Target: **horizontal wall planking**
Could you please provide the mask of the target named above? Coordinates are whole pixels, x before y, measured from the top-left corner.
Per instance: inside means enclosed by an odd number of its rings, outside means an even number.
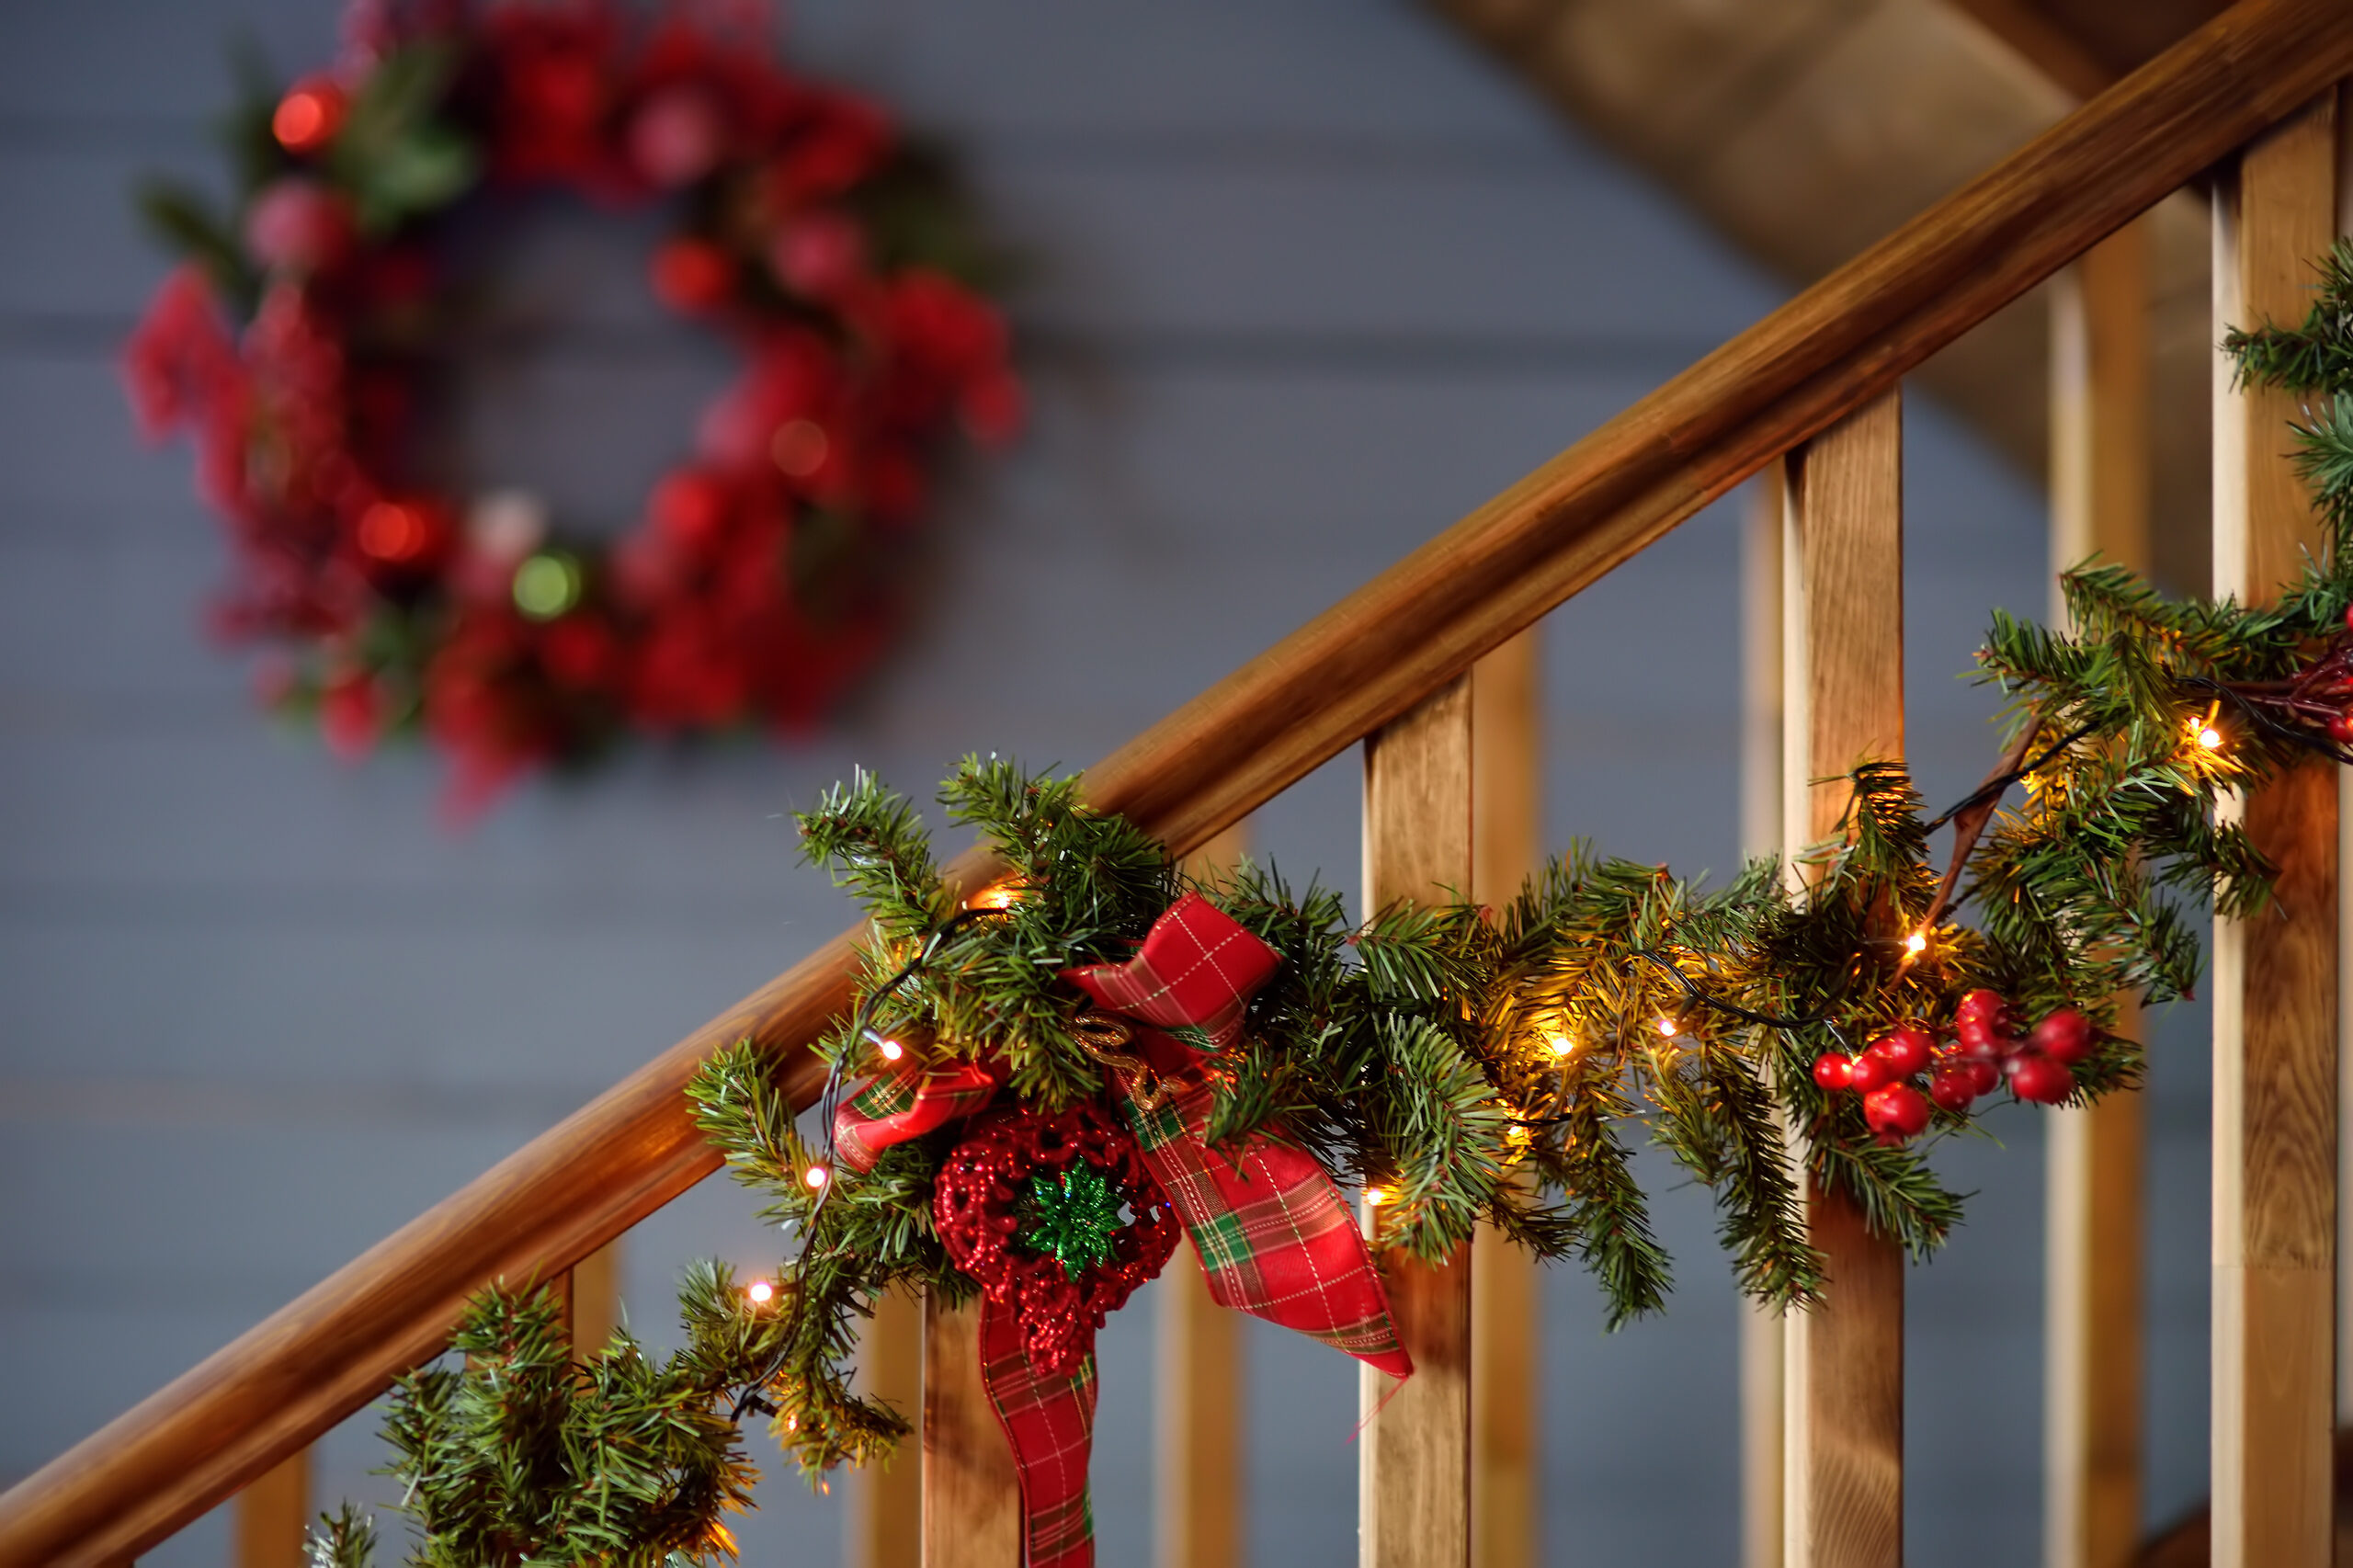
[[[7,929],[4,940],[8,983],[0,997],[0,1074],[31,1080],[119,1076],[142,1082],[182,1076],[233,1082],[284,1074],[296,1085],[386,1082],[453,1092],[478,1087],[494,1096],[529,1095],[551,1085],[605,1086],[809,949],[816,935],[813,918],[793,920],[822,895],[783,896],[766,928],[581,933],[556,929],[371,931],[324,920],[311,928],[264,932],[188,924],[162,928],[127,920],[97,929]],[[838,907],[824,910],[830,932],[844,923]],[[491,1140],[502,1156],[523,1139]]]
[[[1370,7],[1339,0],[1271,6],[1238,0],[1170,7],[1134,0],[947,0],[886,6],[830,0],[794,6],[788,35],[804,66],[883,93],[913,121],[961,133],[990,130],[1093,136],[1108,131],[1241,134],[1310,133],[1462,141],[1522,149],[1547,145],[1557,133],[1535,102],[1498,87],[1499,74],[1435,17],[1402,4]],[[83,0],[72,6],[24,8],[9,18],[9,47],[0,53],[0,115],[49,127],[126,120],[198,122],[217,110],[232,93],[225,47],[242,31],[285,72],[321,68],[334,58],[340,7],[310,0]]]
[[[1543,163],[1435,167],[1370,161],[1328,166],[1014,151],[976,159],[972,169],[995,232],[1020,258],[1024,318],[1059,332],[1374,333],[1403,337],[1461,335],[1511,344],[1669,345],[1689,360],[1773,307],[1783,290],[1705,237],[1693,220],[1598,153],[1568,142]],[[11,148],[0,141],[0,205],[40,217],[0,235],[0,318],[115,318],[136,311],[169,266],[130,208],[134,187],[161,173],[219,191],[218,172],[187,157],[114,149]],[[501,227],[505,237],[473,267],[495,264],[503,324],[572,323],[695,334],[661,311],[644,284],[646,256],[667,224],[659,207],[617,214],[544,198]],[[1471,242],[1509,233],[1510,245]]]

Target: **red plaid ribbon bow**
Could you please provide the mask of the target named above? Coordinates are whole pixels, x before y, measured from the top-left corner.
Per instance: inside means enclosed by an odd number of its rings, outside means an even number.
[[[1118,1073],[1120,1107],[1152,1173],[1176,1207],[1191,1238],[1214,1301],[1322,1340],[1399,1379],[1413,1369],[1391,1319],[1384,1290],[1352,1213],[1324,1169],[1306,1152],[1260,1140],[1238,1151],[1211,1151],[1204,1137],[1213,1095],[1201,1059],[1240,1039],[1246,1003],[1279,965],[1280,956],[1202,896],[1188,892],[1157,920],[1132,960],[1063,971],[1102,1008],[1130,1023],[1144,1063],[1173,1093],[1137,1095],[1142,1070]],[[1014,1452],[1024,1507],[1025,1558],[1030,1568],[1092,1568],[1093,1546],[1086,1482],[1097,1389],[1092,1355],[1070,1373],[1050,1376],[1029,1363],[1013,1309],[984,1302],[981,1332],[984,1383]],[[988,1067],[970,1062],[928,1070],[912,1064],[872,1083],[835,1118],[836,1156],[854,1170],[868,1170],[882,1149],[983,1108],[1003,1083]]]

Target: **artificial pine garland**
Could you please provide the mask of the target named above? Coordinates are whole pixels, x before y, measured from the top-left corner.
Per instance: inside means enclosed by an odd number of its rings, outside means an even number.
[[[2242,918],[2263,909],[2274,870],[2216,806],[2314,755],[2353,761],[2353,247],[2338,246],[2306,323],[2229,335],[2243,380],[2321,396],[2296,429],[2330,545],[2269,608],[2166,600],[2116,566],[2067,574],[2068,633],[1996,613],[1979,665],[2011,699],[2009,752],[1977,793],[1930,821],[1900,765],[1861,761],[1837,835],[1803,854],[1804,892],[1768,858],[1716,891],[1573,846],[1501,908],[1392,906],[1351,927],[1336,893],[1254,865],[1197,881],[1132,823],[1085,808],[1076,783],[968,758],[940,798],[1010,869],[1006,879],[970,903],[945,884],[913,806],[862,773],[800,819],[805,853],[860,896],[874,923],[860,1007],[817,1047],[836,1073],[874,1082],[829,1113],[821,1147],[801,1137],[768,1062],[746,1042],[711,1061],[690,1088],[699,1124],[802,1243],[780,1286],[741,1291],[717,1266],[699,1266],[684,1292],[690,1346],[657,1369],[627,1337],[576,1363],[555,1336],[549,1299],[487,1294],[452,1347],[467,1363],[404,1380],[389,1424],[428,1563],[710,1562],[732,1550],[720,1517],[751,1484],[735,1418],[761,1410],[807,1474],[886,1457],[906,1421],[849,1386],[858,1323],[885,1289],[916,1286],[961,1301],[1010,1257],[1033,1279],[1082,1279],[1166,1248],[1133,1244],[1177,1199],[1137,1176],[1126,1151],[1009,1176],[993,1191],[991,1263],[975,1281],[961,1199],[942,1203],[987,1139],[1061,1150],[1055,1118],[1165,1163],[1193,1105],[1206,1181],[1221,1161],[1287,1158],[1381,1195],[1373,1247],[1443,1258],[1483,1220],[1541,1257],[1582,1257],[1619,1322],[1663,1304],[1670,1275],[1631,1165],[1637,1126],[1713,1192],[1741,1289],[1782,1308],[1808,1303],[1824,1285],[1778,1125],[1800,1129],[1806,1176],[1859,1202],[1876,1230],[1925,1256],[1961,1211],[1922,1157],[2001,1082],[2023,1101],[2084,1102],[2138,1080],[2141,1048],[2115,1034],[2116,999],[2187,996],[2200,969],[2194,905]],[[1174,931],[1199,952],[1266,954],[1197,1024],[1154,1008],[1183,987],[1150,960]],[[1088,1562],[1081,1461],[1074,1517],[1030,1532],[1032,1562]],[[314,1562],[358,1568],[370,1530],[347,1509],[313,1545]],[[1392,1371],[1377,1342],[1322,1335]],[[1949,822],[1955,839],[1940,874],[1929,835]],[[1186,1210],[1205,1264],[1221,1244]],[[1092,1361],[1073,1405],[1085,1437]]]

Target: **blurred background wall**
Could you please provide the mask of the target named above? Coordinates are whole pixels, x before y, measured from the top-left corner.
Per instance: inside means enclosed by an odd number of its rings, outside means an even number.
[[[338,24],[332,0],[22,0],[0,9],[0,1484],[19,1478],[843,926],[850,908],[795,858],[787,813],[859,763],[919,793],[966,750],[1082,767],[1778,302],[1780,288],[1547,110],[1440,18],[1399,0],[826,0],[792,8],[791,49],[949,138],[1029,270],[1016,309],[1036,418],[1011,458],[974,468],[938,519],[915,633],[825,737],[799,746],[638,755],[593,782],[529,787],[462,837],[436,826],[432,761],[399,752],[348,769],[255,712],[242,661],[206,643],[199,607],[222,562],[183,450],[141,448],[116,385],[117,347],[165,266],[128,215],[136,175],[223,178],[202,129],[231,96],[223,46],[242,28],[290,72],[325,62]],[[1739,501],[1721,505],[1554,616],[1546,628],[1547,839],[1725,872],[1736,858]],[[1653,1171],[1683,1286],[1668,1315],[1605,1336],[1590,1284],[1568,1267],[1544,1287],[1547,1562],[1722,1564],[1735,1548],[1734,1310],[1704,1199]],[[2028,1561],[2039,1541],[2040,1143],[2036,1118],[2012,1110],[1939,1162],[1974,1199],[1968,1229],[1912,1282],[1910,1560],[1925,1565]],[[1912,736],[1924,790],[1939,804],[1984,771],[1992,699],[1955,680],[1991,605],[2040,615],[2046,594],[2039,485],[1964,435],[1923,394],[1907,408]],[[485,364],[476,429],[495,473],[620,529],[730,362],[688,326],[669,324],[626,355],[560,333],[527,361]],[[2204,1491],[2205,1207],[2203,1018],[2162,1021],[2153,1136],[2150,1513],[2168,1517]],[[1340,1357],[1253,1329],[1248,1544],[1260,1564],[1354,1562],[1354,1371]],[[1095,1498],[1106,1563],[1142,1562],[1150,1548],[1151,1293],[1107,1333]],[[545,210],[524,221],[517,274],[583,321],[654,313],[637,281],[654,226]],[[624,1272],[631,1325],[665,1343],[676,1269],[694,1255],[774,1260],[744,1196],[709,1183],[630,1238]],[[1266,811],[1256,841],[1287,869],[1355,880],[1357,759],[1347,755]],[[843,1506],[773,1476],[743,1538],[750,1562],[836,1562]],[[364,1415],[322,1446],[318,1498],[382,1495],[381,1450]],[[220,1516],[155,1553],[159,1564],[223,1562]]]

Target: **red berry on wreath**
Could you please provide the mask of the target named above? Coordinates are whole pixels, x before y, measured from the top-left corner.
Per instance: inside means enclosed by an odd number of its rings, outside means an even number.
[[[2353,744],[2353,711],[2340,711],[2329,720],[2326,727],[2329,736],[2340,744]]]
[[[2073,1008],[2061,1008],[2050,1014],[2036,1026],[2028,1041],[2030,1049],[2061,1063],[2074,1063],[2089,1055],[2093,1048],[2093,1028],[2088,1018]]]
[[[866,243],[863,230],[848,217],[836,211],[818,210],[801,213],[790,221],[777,237],[769,252],[770,264],[781,281],[799,294],[825,299],[839,294],[860,277],[866,268]]]
[[[649,98],[632,117],[628,132],[629,155],[637,171],[658,187],[688,186],[716,167],[725,151],[728,128],[720,108],[709,93],[696,86],[684,85],[668,88]]]
[[[1909,1077],[1928,1066],[1933,1051],[1933,1040],[1926,1032],[1913,1026],[1904,1025],[1891,1030],[1870,1047],[1870,1053],[1884,1061],[1894,1078]]]
[[[1850,1059],[1849,1086],[1859,1093],[1868,1094],[1894,1080],[1896,1075],[1891,1064],[1884,1058],[1868,1051]]]
[[[1955,1062],[1939,1066],[1930,1078],[1929,1096],[1938,1107],[1955,1113],[1965,1112],[1981,1092],[1978,1087],[1977,1062]]]
[[[255,259],[269,269],[305,273],[330,270],[347,256],[357,238],[356,223],[347,199],[330,187],[308,179],[286,178],[268,186],[256,197],[245,218],[245,243]]]
[[[1907,1083],[1889,1083],[1866,1095],[1863,1108],[1867,1123],[1884,1137],[1891,1134],[1903,1138],[1915,1136],[1927,1127],[1931,1113],[1927,1099]]]
[[[1983,1097],[1991,1094],[2001,1085],[2003,1070],[1996,1062],[1986,1059],[1971,1059],[1961,1064],[1969,1074],[1973,1096]]]
[[[297,156],[308,156],[327,145],[341,129],[348,108],[348,97],[338,84],[329,77],[311,76],[298,81],[278,104],[271,119],[271,133],[283,148]]]
[[[735,284],[735,265],[726,252],[710,241],[682,237],[667,242],[657,250],[651,264],[650,278],[654,293],[665,306],[685,314],[706,314],[728,301]]]
[[[2075,1087],[2073,1074],[2065,1065],[2038,1053],[2019,1053],[2007,1066],[2011,1092],[2020,1099],[2030,1103],[2057,1104],[2066,1099]]]
[[[1831,1051],[1819,1055],[1813,1068],[1813,1081],[1824,1090],[1836,1092],[1850,1088],[1852,1081],[1855,1060],[1842,1052]]]
[[[699,470],[687,469],[673,472],[659,483],[650,498],[649,509],[654,525],[663,535],[689,549],[701,550],[714,544],[724,530],[728,518],[730,495],[727,485],[716,476]]]

